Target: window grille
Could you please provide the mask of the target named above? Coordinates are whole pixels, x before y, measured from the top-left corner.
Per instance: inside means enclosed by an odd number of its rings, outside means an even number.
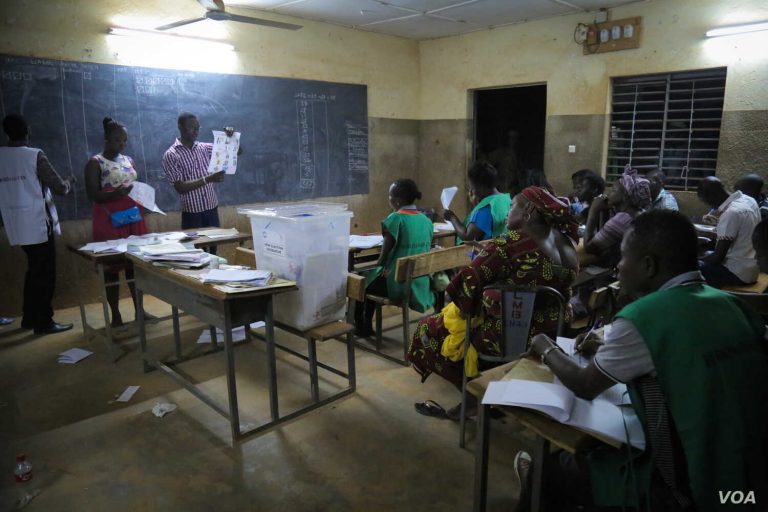
[[[612,78],[612,103],[607,170],[608,181],[614,181],[627,163],[639,170],[660,167],[667,176],[666,188],[682,190],[695,190],[702,178],[715,175],[724,98],[726,75],[726,67],[706,70],[616,78]]]

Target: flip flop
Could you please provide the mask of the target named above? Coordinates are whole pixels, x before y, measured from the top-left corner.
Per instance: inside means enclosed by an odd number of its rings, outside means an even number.
[[[427,401],[413,404],[417,412],[423,415],[447,420],[448,416],[444,408],[434,401],[432,400],[425,400]]]

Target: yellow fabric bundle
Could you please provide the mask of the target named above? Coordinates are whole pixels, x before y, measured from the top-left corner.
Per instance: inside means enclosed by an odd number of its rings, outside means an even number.
[[[444,324],[450,333],[445,339],[441,348],[441,354],[445,357],[452,361],[460,361],[464,355],[464,346],[466,331],[466,321],[460,316],[461,310],[452,302],[445,306],[442,311]],[[475,377],[478,373],[478,355],[474,346],[470,343],[466,358],[464,362],[464,369],[467,377]],[[478,326],[483,322],[481,315],[472,319],[471,324],[472,329]]]

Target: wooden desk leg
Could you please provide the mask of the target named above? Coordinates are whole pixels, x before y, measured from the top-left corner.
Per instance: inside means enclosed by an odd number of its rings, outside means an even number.
[[[146,373],[153,369],[148,363],[146,359],[147,353],[147,346],[145,326],[145,319],[143,313],[143,290],[137,287],[136,292],[137,318],[140,344],[142,355],[143,371]],[[177,328],[175,324],[173,328]]]
[[[473,512],[483,512],[486,510],[487,498],[487,489],[489,446],[489,412],[490,406],[478,404],[478,431],[476,440],[475,465],[474,499],[473,508]]]
[[[209,330],[211,339],[212,347],[214,350],[218,350],[220,348],[218,344],[217,333],[216,327],[214,326],[209,326]]]
[[[229,313],[229,308],[227,307],[224,322],[224,348],[226,361],[229,410],[229,416],[233,443],[239,439],[240,435],[240,429],[239,414],[236,385],[236,379],[234,357],[234,350],[232,336],[232,330],[231,317]]]
[[[550,445],[549,441],[538,435],[537,438],[532,459],[533,465],[531,488],[531,497],[530,512],[540,512],[546,509],[542,503],[542,488],[548,455],[550,450]]]
[[[179,316],[179,312],[177,306],[172,306],[172,319],[174,340],[175,352],[177,360],[181,360],[182,356],[181,345],[180,331]]]
[[[274,332],[273,301],[272,295],[268,297],[266,306],[265,325],[265,335],[268,365],[269,381],[269,390],[270,408],[272,421],[277,421],[279,417],[276,366],[276,358]]]
[[[347,348],[348,370],[348,380],[350,389],[354,391],[356,387],[355,346],[353,334],[351,332],[346,335]]]
[[[112,328],[111,326],[109,305],[107,298],[107,285],[104,273],[104,266],[97,264],[97,271],[101,296],[104,320],[105,322],[105,331],[107,347],[114,362],[117,358],[117,354],[115,352],[115,347]],[[119,286],[119,279],[116,284]]]
[[[310,381],[311,397],[314,403],[319,402],[318,367],[317,362],[316,343],[314,339],[307,337],[308,351],[308,359],[310,374]]]

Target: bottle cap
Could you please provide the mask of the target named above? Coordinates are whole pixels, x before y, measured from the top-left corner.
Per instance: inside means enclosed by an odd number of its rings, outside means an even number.
[[[26,459],[26,455],[23,453],[18,453],[16,456],[16,461],[19,462],[23,461]]]

